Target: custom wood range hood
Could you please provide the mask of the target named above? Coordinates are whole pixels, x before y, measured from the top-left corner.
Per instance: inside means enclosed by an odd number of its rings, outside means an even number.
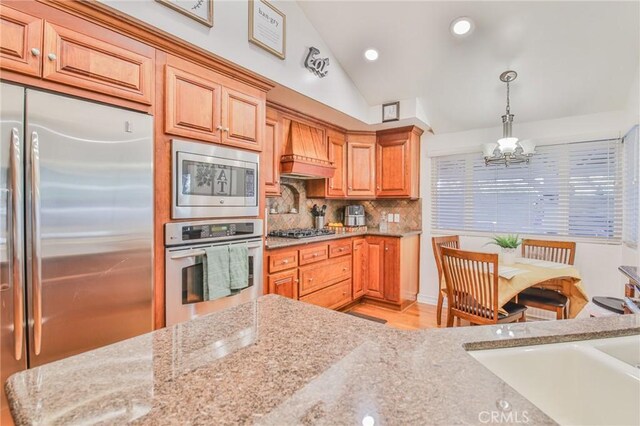
[[[302,179],[332,178],[337,167],[329,160],[327,154],[327,148],[323,130],[292,120],[284,119],[284,142],[283,146],[280,166],[281,176]]]

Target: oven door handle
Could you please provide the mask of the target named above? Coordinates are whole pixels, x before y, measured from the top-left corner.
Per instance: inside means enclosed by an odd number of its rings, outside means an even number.
[[[206,255],[206,251],[204,250],[190,250],[190,251],[183,253],[179,253],[174,255],[169,259],[173,260],[177,260],[192,257],[194,257]],[[259,248],[263,245],[261,240],[258,244],[254,243],[254,244],[249,243],[247,246],[249,250]]]

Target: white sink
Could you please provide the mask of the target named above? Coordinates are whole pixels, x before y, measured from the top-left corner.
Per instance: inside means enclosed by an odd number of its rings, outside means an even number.
[[[640,362],[640,335],[625,337],[491,350],[469,351],[472,356],[561,425],[640,425],[640,368],[636,367]]]

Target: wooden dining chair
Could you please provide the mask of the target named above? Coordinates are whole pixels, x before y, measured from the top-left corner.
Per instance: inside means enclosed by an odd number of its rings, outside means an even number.
[[[458,234],[453,236],[432,237],[432,241],[433,251],[437,268],[439,285],[437,307],[437,326],[441,325],[443,299],[447,296],[446,290],[442,288],[442,278],[443,274],[441,254],[441,248],[446,247],[460,249],[460,242]]]
[[[522,258],[537,259],[570,265],[574,265],[576,246],[576,242],[554,241],[539,240],[529,239],[523,239],[522,244]],[[556,319],[562,319],[567,318],[568,298],[558,291],[551,289],[544,288],[544,285],[529,288],[521,292],[517,298],[518,303],[528,306],[551,311],[556,312]]]
[[[446,247],[442,247],[442,262],[448,297],[448,308],[447,327],[453,326],[454,317],[467,320],[473,325],[478,325],[516,322],[525,322],[527,306],[512,302],[507,302],[502,308],[507,314],[500,312],[498,304],[498,255],[494,254],[465,251]]]

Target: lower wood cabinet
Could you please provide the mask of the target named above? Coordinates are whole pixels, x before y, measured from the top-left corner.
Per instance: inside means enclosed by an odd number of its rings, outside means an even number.
[[[291,270],[275,274],[269,275],[268,280],[268,290],[269,294],[277,294],[281,296],[296,299],[298,298],[298,269],[293,269]]]
[[[364,236],[334,240],[328,243],[304,244],[299,246],[267,251],[267,258],[265,271],[268,292],[296,299],[332,309],[336,309],[362,298],[395,309],[403,309],[415,301],[417,296],[419,275],[419,235],[401,237]]]

